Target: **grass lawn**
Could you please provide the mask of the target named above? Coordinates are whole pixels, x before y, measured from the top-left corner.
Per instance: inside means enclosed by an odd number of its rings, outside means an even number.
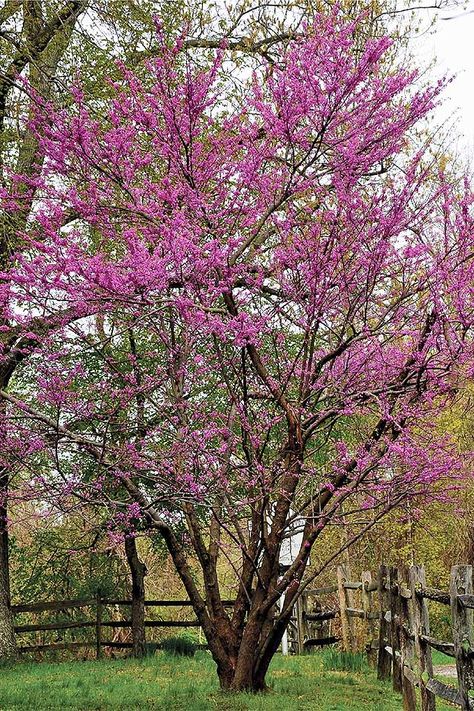
[[[232,695],[219,692],[213,661],[206,652],[198,652],[194,658],[178,658],[162,653],[142,661],[123,659],[81,662],[41,663],[26,662],[0,670],[0,710],[21,709],[35,710],[50,709],[128,709],[162,709],[166,711],[208,711],[214,709],[221,711],[291,711],[296,710],[329,711],[401,711],[401,698],[393,693],[389,685],[378,683],[373,672],[366,669],[358,672],[328,671],[327,657],[321,654],[298,657],[276,656],[267,680],[272,688],[268,694],[255,696],[247,694]],[[440,711],[449,708],[437,703]]]
[[[432,661],[434,665],[452,665],[456,664],[455,659],[443,653],[436,650],[432,650]]]

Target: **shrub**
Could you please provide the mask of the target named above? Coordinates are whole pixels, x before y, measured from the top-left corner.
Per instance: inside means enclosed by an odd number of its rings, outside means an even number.
[[[185,656],[192,657],[197,650],[198,646],[193,640],[188,637],[182,636],[180,637],[170,637],[162,641],[161,645],[161,649],[167,653],[174,656]]]
[[[360,672],[366,671],[368,667],[366,656],[362,653],[341,652],[341,651],[331,649],[323,653],[322,663],[325,670],[339,671]]]
[[[155,642],[147,642],[145,646],[145,655],[146,657],[150,657],[154,656],[157,650],[160,649],[160,644]]]

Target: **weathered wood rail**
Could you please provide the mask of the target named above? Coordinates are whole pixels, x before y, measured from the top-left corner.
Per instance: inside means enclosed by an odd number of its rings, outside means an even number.
[[[130,628],[132,624],[131,619],[115,620],[104,619],[104,609],[111,606],[131,606],[132,600],[103,598],[99,594],[96,598],[38,602],[24,604],[12,605],[12,612],[17,615],[21,613],[66,612],[80,608],[90,608],[92,619],[48,622],[41,622],[33,624],[15,625],[15,631],[17,635],[35,632],[47,632],[86,629],[94,628],[94,635],[90,640],[64,642],[44,643],[18,646],[19,652],[29,652],[63,650],[73,650],[83,648],[95,648],[97,657],[100,657],[102,647],[129,649],[133,645],[129,642],[103,639],[103,628],[114,629]],[[145,627],[152,628],[183,628],[200,627],[198,620],[145,620]],[[188,600],[147,600],[144,605],[149,608],[191,607],[192,603]],[[223,602],[227,607],[232,605],[234,601],[228,600]]]

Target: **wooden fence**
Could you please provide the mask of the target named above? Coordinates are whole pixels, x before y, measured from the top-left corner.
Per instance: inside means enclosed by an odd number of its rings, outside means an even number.
[[[427,586],[423,568],[416,566],[406,569],[381,567],[376,577],[365,571],[359,581],[351,581],[347,569],[341,565],[337,571],[337,584],[323,588],[307,590],[297,602],[289,627],[289,649],[296,653],[337,642],[347,651],[366,650],[370,664],[376,666],[379,679],[391,679],[395,690],[402,693],[404,711],[416,711],[418,688],[422,711],[435,711],[437,696],[467,711],[474,711],[474,700],[471,695],[474,690],[474,599],[472,566],[459,565],[452,568],[450,590],[439,590]],[[13,613],[67,612],[79,608],[88,608],[93,611],[90,619],[18,625],[14,628],[19,635],[39,631],[62,631],[81,628],[94,630],[89,641],[45,643],[19,647],[20,651],[28,652],[86,647],[94,648],[99,658],[104,647],[131,648],[131,642],[104,639],[104,630],[131,628],[131,620],[105,619],[108,606],[123,607],[132,605],[130,600],[107,599],[98,596],[94,599],[44,602],[12,606]],[[448,641],[437,639],[430,634],[429,600],[450,607],[451,637]],[[434,677],[431,649],[443,652],[455,660],[457,676],[456,687],[446,684]],[[179,628],[200,627],[196,619],[183,620],[145,620],[145,628]],[[144,602],[147,608],[191,607],[190,600],[153,600]],[[232,606],[233,601],[227,600],[225,606]]]
[[[473,617],[474,603],[472,566],[460,565],[452,568],[449,592],[427,587],[423,568],[414,565],[407,571],[383,568],[380,576],[382,593],[389,604],[381,617],[379,645],[379,677],[388,678],[391,669],[394,688],[402,692],[404,709],[408,711],[416,711],[416,688],[420,690],[421,711],[435,711],[437,696],[467,711],[474,711],[474,699],[469,695],[474,689],[474,636]],[[451,639],[446,641],[430,636],[430,619],[428,605],[429,600],[449,606],[451,617]],[[431,652],[433,648],[455,659],[457,675],[457,688],[435,679]]]
[[[81,629],[94,629],[93,639],[84,641],[46,643],[30,645],[19,645],[18,650],[22,652],[29,652],[63,650],[72,650],[82,648],[95,648],[97,659],[101,656],[102,647],[130,649],[132,642],[109,640],[104,640],[104,630],[132,628],[132,621],[127,619],[119,620],[104,619],[104,612],[109,606],[120,607],[132,606],[131,600],[109,599],[98,595],[96,598],[41,602],[27,604],[13,605],[11,609],[14,614],[27,613],[55,612],[64,613],[81,608],[89,608],[92,613],[91,619],[83,620],[57,621],[45,623],[41,622],[33,624],[15,625],[15,632],[20,635],[26,633],[74,630]],[[197,619],[190,620],[145,620],[145,628],[182,628],[201,627]],[[149,600],[145,602],[145,607],[151,608],[192,607],[190,600]],[[232,606],[233,601],[224,601],[225,606]]]
[[[356,651],[363,646],[367,652],[370,663],[377,666],[378,677],[385,680],[392,678],[393,688],[402,694],[404,711],[417,711],[417,690],[422,711],[435,711],[437,696],[466,711],[474,711],[474,636],[473,614],[474,609],[473,576],[472,566],[460,565],[452,568],[449,591],[440,590],[427,586],[423,568],[416,566],[406,569],[381,567],[375,580],[369,572],[363,572],[360,581],[351,581],[344,566],[339,567],[337,573],[337,585],[309,591],[300,599],[296,616],[300,621],[298,632],[298,652],[312,646],[332,643],[335,639],[331,634],[313,638],[310,624],[338,618],[341,644],[344,651]],[[451,639],[445,642],[430,635],[430,618],[428,604],[430,600],[450,607]],[[456,688],[435,678],[431,652],[432,648],[454,658],[456,666]],[[318,612],[307,612],[312,598],[323,598],[331,595],[331,600],[338,599],[332,610],[318,603]],[[356,594],[361,602],[357,608],[354,602]],[[360,619],[358,632],[353,623]]]
[[[378,582],[373,582],[371,572],[364,572],[361,577],[361,581],[351,581],[344,565],[337,568],[337,584],[317,589],[309,589],[298,599],[290,624],[290,647],[293,652],[300,654],[310,649],[340,642],[344,651],[356,651],[358,644],[357,637],[363,637],[370,659],[374,660],[377,655],[378,643],[376,632],[380,615],[379,608],[375,609],[372,593],[378,591]],[[354,628],[355,618],[363,619],[362,628],[357,636]],[[355,595],[358,591],[361,595],[361,609],[355,608]],[[339,621],[337,635],[333,627],[333,621]],[[329,605],[325,605],[320,601],[329,598]]]

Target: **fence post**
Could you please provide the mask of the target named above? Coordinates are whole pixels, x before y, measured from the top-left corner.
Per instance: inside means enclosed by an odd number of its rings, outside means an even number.
[[[381,565],[379,569],[378,580],[379,607],[380,613],[379,640],[377,670],[377,676],[379,680],[385,680],[390,679],[392,663],[391,656],[386,648],[391,644],[390,598],[389,589],[390,580],[389,579],[389,571],[386,565]]]
[[[372,666],[376,666],[376,650],[375,646],[376,628],[375,621],[373,615],[373,608],[371,594],[369,587],[372,582],[372,574],[368,571],[364,571],[361,576],[361,580],[362,586],[361,591],[362,601],[362,605],[365,615],[366,625],[367,643],[366,647],[369,664]]]
[[[337,567],[337,576],[338,594],[340,611],[341,629],[342,634],[343,650],[347,652],[353,652],[353,639],[352,630],[348,614],[347,613],[347,592],[343,585],[347,580],[346,567],[341,565]]]
[[[357,623],[356,619],[347,615],[350,644],[350,651],[354,652],[358,651],[359,641],[357,633]],[[345,594],[346,608],[350,608],[354,609],[356,607],[354,599],[354,590],[349,588],[344,587]],[[345,582],[350,582],[352,578],[351,570],[349,562],[343,564],[345,577]]]
[[[96,658],[100,659],[102,655],[102,600],[100,590],[97,591],[96,606]]]
[[[296,606],[297,626],[298,654],[304,654],[304,648],[306,621],[306,615],[305,615],[307,604],[307,596],[302,594],[297,600]]]
[[[433,677],[433,667],[430,646],[422,638],[422,636],[429,636],[430,628],[428,607],[425,599],[421,596],[420,592],[426,585],[426,581],[424,568],[419,566],[411,566],[409,574],[410,578],[410,587],[412,595],[413,613],[413,623],[412,628],[414,636],[415,655],[418,661],[418,668],[419,684],[421,699],[421,711],[436,711],[436,705],[435,695],[426,688],[427,681]]]
[[[414,678],[413,669],[414,665],[413,614],[413,609],[411,591],[407,588],[408,574],[406,567],[403,567],[400,577],[398,594],[399,620],[400,660],[400,668],[402,688],[403,705],[404,711],[416,711],[416,694],[414,685],[418,680]]]
[[[464,565],[453,566],[451,573],[450,590],[453,638],[458,680],[458,687],[463,711],[470,711],[472,708],[469,697],[469,690],[474,688],[473,627],[473,610],[464,606],[458,595],[473,595],[472,566]]]
[[[389,577],[390,614],[391,626],[392,667],[392,673],[393,689],[397,692],[402,693],[402,676],[400,652],[400,599],[398,594],[399,590],[398,573],[397,568],[391,567]]]

